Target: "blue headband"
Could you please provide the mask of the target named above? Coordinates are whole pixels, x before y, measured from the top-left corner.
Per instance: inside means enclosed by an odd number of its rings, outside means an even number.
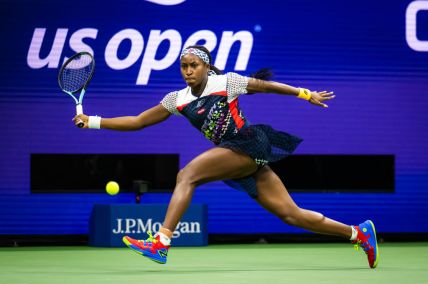
[[[181,52],[180,59],[184,56],[188,54],[192,54],[197,56],[205,62],[205,63],[210,64],[208,54],[203,51],[196,48],[186,48]]]

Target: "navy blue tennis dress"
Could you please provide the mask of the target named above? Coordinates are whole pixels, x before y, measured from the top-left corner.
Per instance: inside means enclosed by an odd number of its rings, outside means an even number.
[[[189,86],[181,90],[172,92],[166,95],[160,103],[172,114],[185,116],[190,122],[195,127],[208,139],[219,147],[228,148],[234,151],[247,154],[261,167],[267,164],[284,158],[292,153],[300,143],[302,139],[284,132],[277,131],[268,125],[252,125],[245,118],[238,104],[238,96],[247,93],[248,78],[235,73],[228,73],[224,75],[209,75],[205,89],[199,97],[193,95]],[[247,192],[253,198],[257,197],[256,183],[252,176],[233,180],[223,180],[226,184],[236,189]]]

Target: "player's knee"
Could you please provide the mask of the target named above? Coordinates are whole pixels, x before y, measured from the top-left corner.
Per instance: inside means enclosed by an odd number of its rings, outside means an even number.
[[[177,174],[176,181],[177,184],[180,183],[183,178],[183,177],[184,172],[182,168]]]
[[[283,222],[289,225],[295,225],[297,224],[297,220],[294,216],[288,215],[284,215],[286,216],[282,216],[281,218]]]
[[[302,209],[298,207],[292,209],[287,211],[286,213],[281,216],[281,219],[286,223],[290,225],[299,226],[315,225],[321,222],[325,219],[325,215],[318,213],[314,214],[314,212],[311,213],[313,214],[308,214],[308,210]]]
[[[192,169],[190,169],[186,167],[186,168],[183,169],[179,171],[179,172],[177,175],[177,184],[181,184],[194,187],[198,185],[200,181],[198,180],[197,176]]]
[[[297,208],[293,208],[283,211],[280,217],[282,221],[289,225],[297,225],[299,222],[303,217],[300,208],[296,207]]]

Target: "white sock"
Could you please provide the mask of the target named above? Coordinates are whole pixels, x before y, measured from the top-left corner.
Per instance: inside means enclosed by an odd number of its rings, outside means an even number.
[[[351,241],[355,241],[356,240],[358,235],[358,231],[353,227],[355,226],[351,226],[352,232],[351,238],[350,239]]]
[[[168,246],[170,245],[171,241],[171,239],[164,234],[160,232],[158,232],[157,235],[159,235],[160,239],[160,241],[163,245]]]

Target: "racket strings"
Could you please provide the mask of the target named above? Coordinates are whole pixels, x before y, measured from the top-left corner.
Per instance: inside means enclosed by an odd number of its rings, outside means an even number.
[[[63,70],[60,76],[61,85],[63,89],[70,92],[74,92],[79,90],[84,87],[86,83],[90,78],[93,68],[93,61],[91,56],[83,54],[83,55],[77,57],[68,63]]]

